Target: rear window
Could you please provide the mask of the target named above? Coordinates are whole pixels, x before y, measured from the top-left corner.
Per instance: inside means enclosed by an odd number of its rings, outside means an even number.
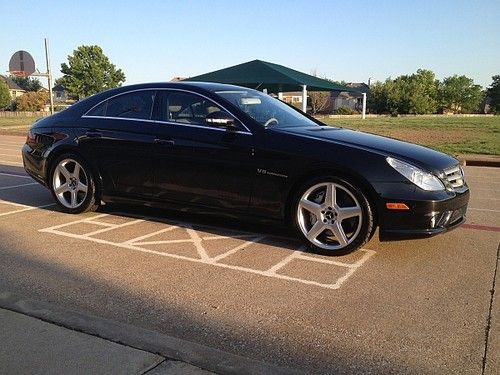
[[[142,91],[139,91],[123,94],[110,99],[98,105],[90,110],[86,115],[89,116],[110,117],[119,118],[142,119],[150,119],[152,112],[155,95],[155,91],[149,90]]]

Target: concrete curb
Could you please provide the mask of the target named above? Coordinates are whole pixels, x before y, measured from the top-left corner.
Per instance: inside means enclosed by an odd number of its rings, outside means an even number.
[[[457,157],[461,165],[468,166],[473,166],[494,167],[500,167],[500,156],[490,155],[462,155]]]
[[[185,362],[200,368],[220,374],[303,374],[299,371],[276,366],[223,351],[156,332],[94,316],[87,315],[74,311],[64,309],[45,302],[23,299],[8,292],[0,291],[0,307],[9,310],[24,314],[54,324],[77,331],[95,336],[120,344],[160,355],[169,359]]]

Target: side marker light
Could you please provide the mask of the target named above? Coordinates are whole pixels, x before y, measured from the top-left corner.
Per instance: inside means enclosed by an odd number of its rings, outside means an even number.
[[[402,203],[386,203],[386,208],[390,210],[409,210],[409,208],[406,204]]]

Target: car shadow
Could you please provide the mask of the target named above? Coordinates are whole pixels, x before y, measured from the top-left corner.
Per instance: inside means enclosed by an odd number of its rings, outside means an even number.
[[[140,218],[148,222],[181,224],[195,229],[200,228],[206,233],[215,236],[231,237],[232,235],[239,236],[246,234],[259,238],[258,242],[264,245],[275,246],[294,251],[300,248],[301,251],[307,251],[292,229],[278,222],[259,219],[251,220],[246,217],[220,212],[215,213],[207,210],[200,212],[181,211],[168,208],[161,208],[128,204],[118,204],[114,203],[100,206],[97,211],[100,214],[117,215],[129,219],[136,219]],[[41,185],[35,184],[33,179],[27,179],[28,176],[22,167],[0,165],[0,177],[8,175],[14,179],[18,176],[19,181],[13,185],[25,185],[27,186],[4,190],[0,190],[0,200],[14,204],[56,212],[62,211],[55,203],[50,191]],[[74,221],[82,217],[74,214]],[[251,238],[247,240],[252,242]]]

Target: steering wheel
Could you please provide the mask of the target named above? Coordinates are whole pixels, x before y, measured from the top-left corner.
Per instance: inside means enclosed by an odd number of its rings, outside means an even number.
[[[264,125],[264,127],[266,127],[270,124],[274,122],[277,124],[275,125],[279,124],[279,122],[276,118],[272,117],[273,118],[268,119]]]

